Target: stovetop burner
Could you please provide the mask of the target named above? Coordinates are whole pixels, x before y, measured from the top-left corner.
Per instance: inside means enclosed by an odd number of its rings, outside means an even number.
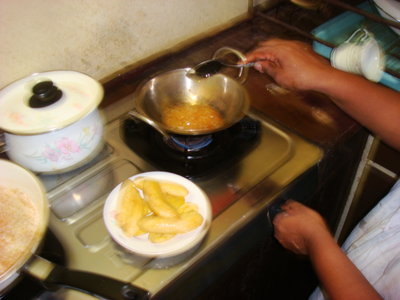
[[[165,141],[169,146],[180,151],[189,153],[192,152],[201,151],[213,142],[213,135],[208,134],[208,135],[193,136],[181,135],[172,135],[170,140]]]
[[[191,136],[179,135],[172,135],[170,140],[165,141],[163,137],[149,125],[139,120],[128,119],[124,120],[122,128],[122,137],[124,141],[134,152],[143,157],[158,168],[167,171],[177,173],[188,178],[201,178],[211,174],[215,174],[231,165],[242,157],[255,146],[259,140],[260,132],[260,122],[249,117],[245,117],[239,122],[225,130],[214,133],[211,135]]]

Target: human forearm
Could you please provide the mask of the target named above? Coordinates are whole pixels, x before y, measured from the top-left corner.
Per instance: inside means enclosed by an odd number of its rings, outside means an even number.
[[[387,143],[400,150],[400,136],[397,132],[400,127],[400,93],[372,82],[360,76],[338,70],[330,66],[329,62],[314,52],[309,45],[295,41],[288,41],[277,39],[273,39],[262,43],[255,49],[247,54],[248,61],[257,61],[255,68],[260,71],[269,74],[280,85],[291,90],[313,90],[327,95],[342,109],[353,118],[373,132]]]
[[[363,300],[382,299],[380,296],[355,266],[343,252],[332,237],[329,232],[323,232],[313,237],[312,242],[308,243],[309,256],[320,281],[329,299],[333,300],[337,299],[344,300],[349,299],[354,300],[361,299]]]
[[[275,236],[280,243],[286,248],[296,253],[308,255],[320,280],[330,299],[348,300],[364,300],[381,299],[375,290],[351,261],[347,257],[340,248],[332,236],[322,217],[315,211],[293,200],[287,200],[281,207],[283,211],[275,216],[273,221],[275,232]]]
[[[343,110],[360,123],[369,129],[387,143],[400,151],[400,137],[398,134],[398,128],[400,128],[400,93],[369,81],[359,76],[341,71],[332,68],[325,70],[319,76],[320,80],[313,83],[311,89],[325,94],[331,97],[332,101]]]

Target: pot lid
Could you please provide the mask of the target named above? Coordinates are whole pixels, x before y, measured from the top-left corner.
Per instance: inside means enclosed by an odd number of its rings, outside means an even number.
[[[96,109],[103,97],[104,92],[102,86],[99,82],[85,74],[73,71],[50,71],[52,72],[36,73],[10,84],[0,91],[0,128],[6,132],[16,134],[25,135],[42,133],[63,128],[77,121]]]

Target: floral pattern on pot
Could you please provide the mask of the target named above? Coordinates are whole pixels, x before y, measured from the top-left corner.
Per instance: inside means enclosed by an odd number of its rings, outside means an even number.
[[[53,142],[54,143],[44,145],[43,149],[31,154],[24,155],[29,158],[34,159],[44,164],[48,163],[50,161],[54,162],[74,160],[76,155],[81,155],[81,152],[86,150],[91,150],[93,141],[95,136],[99,134],[100,129],[96,126],[91,126],[83,128],[77,140],[65,136],[61,137]]]
[[[104,143],[103,136],[104,125],[104,120],[99,110],[95,110],[83,118],[64,128],[57,130],[53,130],[42,134],[32,135],[17,135],[9,133],[5,133],[5,140],[8,148],[7,154],[11,160],[35,172],[44,173],[49,173],[65,172],[81,166],[89,161],[97,155],[103,147]]]

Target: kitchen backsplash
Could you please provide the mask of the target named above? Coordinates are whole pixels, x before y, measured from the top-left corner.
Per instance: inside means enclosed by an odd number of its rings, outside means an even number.
[[[84,72],[97,79],[101,80],[130,65],[168,50],[189,39],[204,35],[233,22],[240,20],[246,16],[251,5],[265,4],[270,1],[255,0],[111,0],[0,0],[0,55],[1,59],[0,88],[13,81],[35,72],[66,69]]]

